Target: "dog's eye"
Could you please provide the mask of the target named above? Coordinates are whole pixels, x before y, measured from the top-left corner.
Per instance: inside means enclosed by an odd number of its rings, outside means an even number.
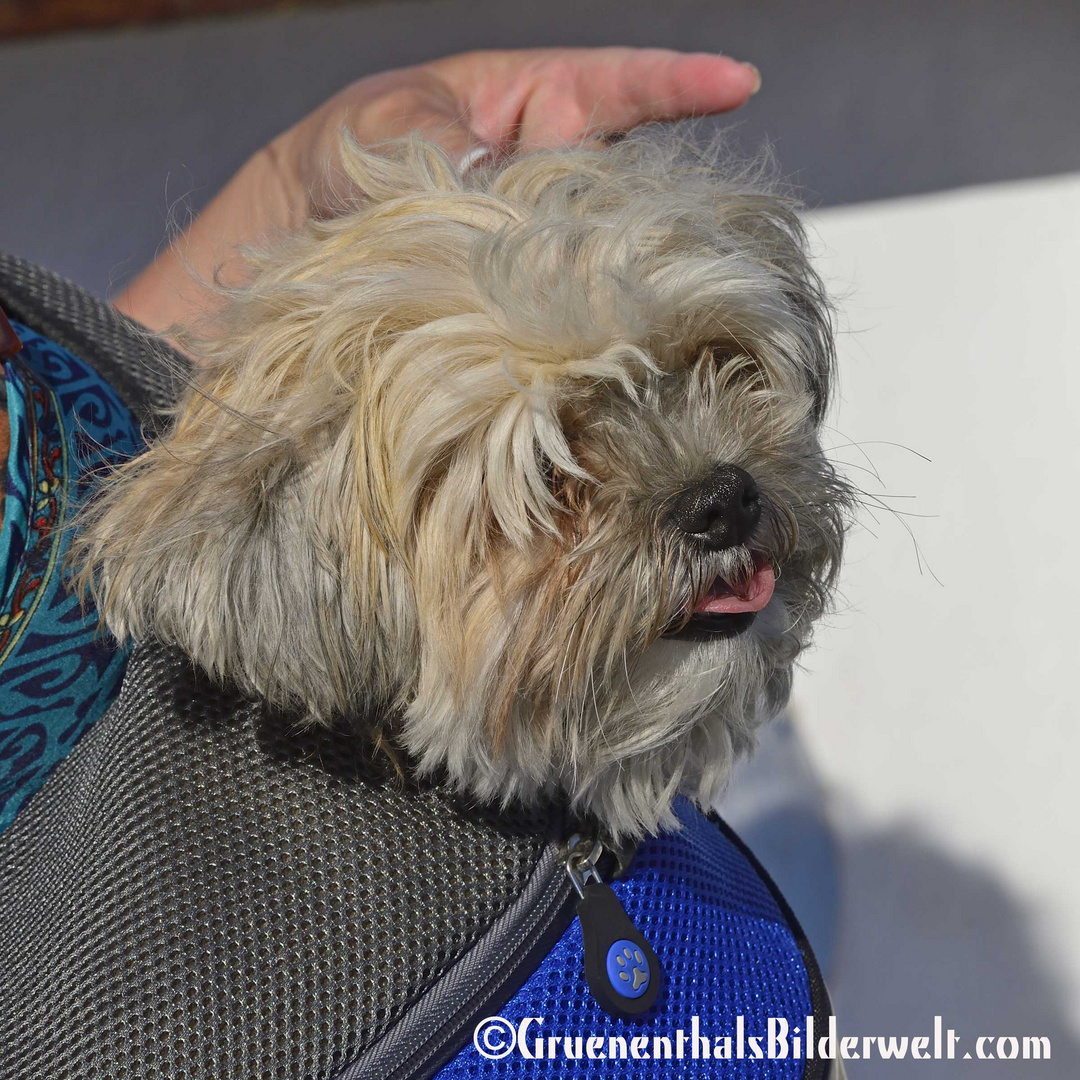
[[[715,342],[705,346],[705,355],[712,364],[717,367],[723,367],[741,357],[745,357],[746,350],[740,348],[732,342]]]
[[[732,341],[710,343],[704,351],[703,360],[700,366],[702,372],[711,371],[721,378],[725,386],[733,383],[766,385],[768,381],[762,364],[745,346]]]
[[[542,450],[537,450],[537,463],[540,474],[546,487],[560,504],[565,505],[565,488],[566,476]]]
[[[545,483],[549,488],[553,488],[555,483],[556,471],[556,467],[547,454],[541,450],[537,450],[537,465],[539,472]]]
[[[538,451],[537,460],[541,475],[548,489],[559,505],[566,510],[575,513],[581,513],[587,498],[587,487],[580,480],[569,475],[561,468],[550,460],[542,451]]]

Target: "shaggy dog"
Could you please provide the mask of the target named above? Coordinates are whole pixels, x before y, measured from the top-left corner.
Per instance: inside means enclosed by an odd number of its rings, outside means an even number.
[[[674,823],[671,802],[680,791],[708,805],[761,722],[786,702],[794,661],[827,603],[839,560],[850,492],[823,455],[818,436],[828,399],[833,357],[830,315],[793,206],[750,171],[655,133],[602,149],[539,151],[463,171],[437,146],[414,136],[370,152],[346,142],[343,168],[359,193],[345,215],[308,224],[252,258],[246,284],[231,290],[212,335],[188,345],[199,357],[195,376],[164,436],[110,479],[81,526],[82,579],[117,639],[154,637],[180,645],[201,668],[314,721],[377,715],[377,736],[404,747],[422,772],[440,771],[481,800],[531,799],[560,792],[599,818],[611,838],[638,837]]]

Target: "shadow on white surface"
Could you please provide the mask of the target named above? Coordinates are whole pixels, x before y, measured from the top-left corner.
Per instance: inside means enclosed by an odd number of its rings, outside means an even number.
[[[853,808],[833,805],[814,773],[795,724],[786,716],[764,729],[757,755],[740,765],[718,808],[775,879],[805,930],[829,984],[841,1036],[932,1036],[935,1015],[961,1038],[954,1061],[874,1060],[848,1062],[850,1079],[915,1076],[929,1080],[971,1077],[1058,1080],[1077,1077],[1080,1041],[1069,1022],[1067,985],[1041,958],[1045,955],[1038,931],[1039,911],[1012,894],[994,871],[949,852],[914,824],[868,829]],[[976,1060],[976,1040],[990,1035],[989,1052],[994,1053],[998,1036],[1014,1036],[1022,1049],[1024,1036],[1050,1039],[1051,1060]]]
[[[914,1076],[928,1080],[960,1080],[965,1077],[1058,1080],[1077,1077],[1080,1066],[1080,1042],[1067,1017],[1067,986],[1043,964],[1035,927],[1039,914],[1010,894],[993,872],[947,853],[917,828],[901,827],[852,833],[841,840],[841,895],[836,953],[830,988],[841,1034],[913,1036],[932,1033],[935,1014],[960,1037],[957,1061],[850,1061],[850,1080]],[[977,1038],[992,1034],[991,1052],[1000,1036],[1044,1036],[1051,1040],[1051,1060],[975,1061]]]

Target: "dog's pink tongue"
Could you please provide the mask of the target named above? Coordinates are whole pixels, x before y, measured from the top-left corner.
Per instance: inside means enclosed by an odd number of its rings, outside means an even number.
[[[729,592],[718,595],[710,592],[694,609],[694,613],[725,613],[756,612],[762,610],[770,600],[775,588],[775,576],[771,565],[767,563],[756,571],[750,582],[745,596],[738,596]]]

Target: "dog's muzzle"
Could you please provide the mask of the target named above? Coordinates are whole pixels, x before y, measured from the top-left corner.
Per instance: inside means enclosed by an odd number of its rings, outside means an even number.
[[[760,495],[753,476],[734,465],[719,465],[702,480],[679,492],[668,515],[668,523],[693,544],[711,552],[748,544],[760,520],[762,511]],[[758,612],[767,605],[775,588],[775,573],[765,556],[754,554],[754,574],[747,582],[729,583],[721,577],[716,578],[706,593],[697,603],[688,621],[665,635],[676,639],[700,641],[742,633],[751,626]]]

